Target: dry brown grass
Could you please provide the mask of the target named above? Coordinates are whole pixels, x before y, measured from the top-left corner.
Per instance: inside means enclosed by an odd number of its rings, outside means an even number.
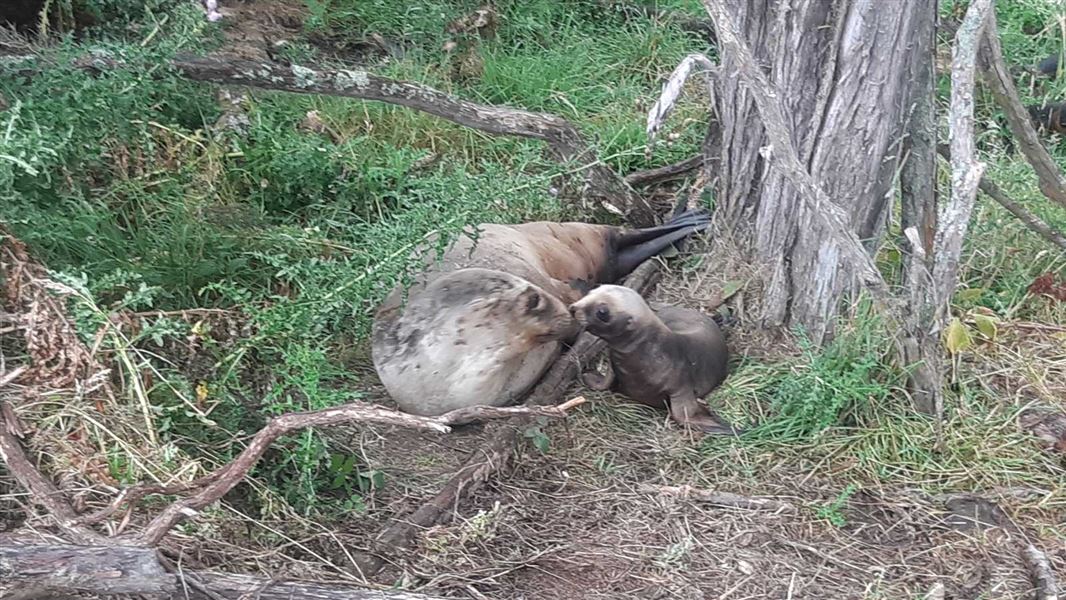
[[[1066,495],[1062,454],[1021,428],[1017,419],[1029,402],[1040,401],[1042,410],[1061,409],[1066,387],[1062,326],[1004,321],[995,340],[979,342],[963,355],[943,453],[933,453],[933,425],[908,414],[905,401],[873,408],[858,421],[803,440],[698,438],[669,421],[665,413],[575,386],[570,391],[593,400],[566,421],[544,428],[552,444],[545,454],[526,444],[514,472],[500,477],[456,507],[449,522],[423,532],[414,551],[393,557],[376,581],[462,598],[919,598],[940,584],[948,598],[1026,598],[1031,584],[1019,551],[1028,540],[1044,548],[1061,575],[1066,572]],[[461,427],[453,435],[442,436],[392,428],[355,427],[330,431],[331,445],[388,474],[387,485],[366,495],[366,511],[329,524],[298,515],[258,480],[250,480],[246,490],[262,507],[255,513],[236,501],[223,502],[169,537],[165,546],[182,554],[185,565],[290,577],[361,580],[355,558],[391,520],[404,517],[437,491],[460,463],[501,423]],[[728,250],[675,260],[653,299],[715,310],[725,290],[736,287],[729,306],[741,319],[729,335],[736,358],[730,381],[707,400],[738,418],[765,420],[774,416],[766,385],[770,377],[803,369],[802,355],[789,339],[767,337],[752,326],[758,275]],[[119,441],[146,479],[185,480],[204,469],[147,440],[136,395],[117,394],[99,412],[94,402],[67,391],[19,403],[19,415],[34,426],[34,449],[49,457],[47,470],[78,496],[82,508],[96,508],[113,494],[112,484],[92,480],[75,460],[107,460],[98,447],[65,439],[77,430]],[[680,486],[770,498],[795,506],[792,512],[729,508],[671,494],[642,491],[647,486]],[[368,365],[362,367],[368,401],[389,403]],[[106,527],[139,527],[140,513],[125,523],[120,513]],[[8,514],[26,509],[17,499],[0,507]],[[106,361],[120,365],[112,351]]]

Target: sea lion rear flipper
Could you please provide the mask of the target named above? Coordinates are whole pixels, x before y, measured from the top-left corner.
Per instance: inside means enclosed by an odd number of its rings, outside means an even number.
[[[671,395],[669,405],[670,415],[678,423],[712,435],[726,435],[735,436],[741,432],[720,418],[712,411],[700,403],[692,392],[688,391],[684,393]]]
[[[672,244],[708,227],[710,223],[710,216],[705,209],[695,209],[684,212],[660,226],[639,229],[620,233],[616,243],[617,250],[616,267],[617,272],[613,274],[616,280],[628,274],[644,261],[664,250]]]

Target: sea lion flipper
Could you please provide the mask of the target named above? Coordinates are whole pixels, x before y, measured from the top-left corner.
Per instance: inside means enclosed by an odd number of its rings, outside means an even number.
[[[618,253],[615,261],[616,271],[613,275],[616,279],[627,275],[643,262],[693,234],[710,226],[710,219],[706,211],[688,211],[660,226],[632,230],[621,233],[617,240]]]
[[[669,406],[671,417],[678,423],[705,433],[716,435],[738,435],[740,432],[720,418],[712,411],[700,403],[692,391],[688,390],[677,394],[671,394]]]
[[[581,377],[582,381],[586,386],[595,391],[606,391],[610,389],[614,381],[615,377],[614,371],[608,362],[605,373],[601,373],[594,371],[590,371],[583,373]]]

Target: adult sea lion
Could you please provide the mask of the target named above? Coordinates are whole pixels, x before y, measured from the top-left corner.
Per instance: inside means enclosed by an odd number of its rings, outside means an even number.
[[[439,415],[450,410],[477,405],[501,406],[515,402],[533,386],[559,355],[563,343],[570,343],[580,331],[566,305],[581,298],[585,290],[596,283],[617,281],[650,257],[709,224],[709,215],[701,209],[681,213],[660,226],[639,229],[571,222],[535,222],[520,224],[480,224],[476,241],[463,235],[445,251],[440,260],[430,263],[407,290],[407,303],[402,302],[404,289],[397,284],[377,310],[372,327],[372,357],[378,376],[401,411],[422,415]]]
[[[604,340],[609,348],[609,370],[607,374],[585,373],[581,378],[591,389],[615,391],[631,399],[656,408],[668,408],[672,419],[681,424],[709,433],[735,435],[738,431],[698,401],[725,381],[727,374],[728,350],[720,327],[712,318],[692,309],[668,305],[658,305],[653,309],[637,291],[622,286],[601,285],[570,306],[570,312],[586,331]]]

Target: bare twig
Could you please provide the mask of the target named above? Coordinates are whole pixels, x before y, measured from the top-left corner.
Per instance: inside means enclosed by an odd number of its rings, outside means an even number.
[[[63,495],[28,459],[18,439],[7,425],[5,415],[10,414],[5,402],[0,402],[0,457],[4,462],[12,475],[29,493],[34,502],[38,503],[46,509],[49,515],[66,535],[69,540],[79,543],[91,543],[103,540],[103,536],[77,523],[75,512]]]
[[[998,185],[985,174],[979,184],[979,189],[984,193],[1002,206],[1016,217],[1031,230],[1039,235],[1049,242],[1066,251],[1066,236],[1049,225],[1042,219],[1008,196]],[[946,159],[950,160],[950,151],[946,145],[939,145],[938,153]]]
[[[703,153],[684,160],[661,167],[638,171],[631,173],[624,178],[630,186],[637,187],[645,186],[677,178],[700,168],[704,162]]]
[[[703,54],[693,53],[685,57],[674,70],[663,85],[660,95],[647,114],[646,132],[649,138],[648,153],[652,150],[656,135],[668,116],[673,110],[685,84],[694,67],[699,66],[705,78],[708,93],[713,95],[713,75],[717,66]]]
[[[13,369],[9,372],[0,374],[0,388],[2,388],[19,378],[29,368],[25,366],[21,366]]]
[[[796,512],[796,508],[793,504],[769,498],[750,497],[726,492],[719,492],[691,487],[687,485],[677,486],[670,486],[643,484],[638,487],[638,491],[648,494],[678,496],[684,498],[691,498],[699,501],[717,505],[744,509],[778,511],[791,513]]]
[[[979,58],[983,77],[998,104],[1004,112],[1008,125],[1018,142],[1021,150],[1036,173],[1041,191],[1051,200],[1066,208],[1066,179],[1040,140],[1030,121],[1028,112],[1022,103],[1002,54],[995,14],[988,15],[985,35],[981,41]]]
[[[1023,553],[1024,559],[1037,590],[1037,600],[1059,600],[1058,591],[1055,574],[1045,553],[1033,545],[1029,543]]]
[[[230,463],[203,480],[208,484],[196,494],[174,502],[153,519],[136,539],[137,544],[154,546],[176,525],[206,506],[218,500],[244,479],[247,474],[271,445],[280,437],[296,431],[313,427],[332,426],[349,423],[375,423],[413,428],[443,433],[449,433],[452,425],[458,425],[477,420],[508,418],[518,416],[564,417],[567,410],[586,401],[582,396],[559,406],[549,407],[507,407],[501,408],[485,406],[463,408],[435,417],[416,416],[373,405],[353,404],[315,411],[284,414],[274,418],[254,436],[246,448]]]

